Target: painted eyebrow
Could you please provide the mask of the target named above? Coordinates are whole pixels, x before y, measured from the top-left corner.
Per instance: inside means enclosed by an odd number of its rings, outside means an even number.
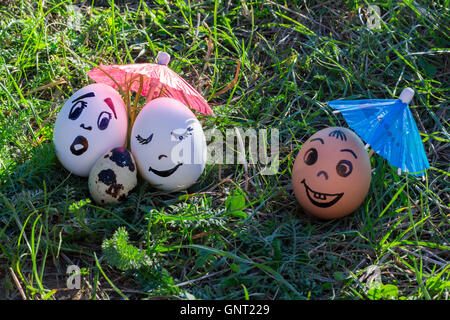
[[[79,100],[86,98],[95,97],[95,96],[94,92],[90,92],[88,93],[83,95],[73,100],[72,103],[77,102]]]
[[[114,105],[112,99],[108,97],[109,98],[104,99],[104,101],[112,111],[114,115],[115,119],[117,119],[117,117]]]
[[[357,158],[357,157],[355,153],[350,149],[343,149],[339,151],[344,152],[348,152],[352,154],[355,158],[356,160]]]
[[[313,139],[309,142],[312,142],[318,140],[323,144],[324,144],[324,143],[323,139],[319,138],[314,138],[316,139]]]

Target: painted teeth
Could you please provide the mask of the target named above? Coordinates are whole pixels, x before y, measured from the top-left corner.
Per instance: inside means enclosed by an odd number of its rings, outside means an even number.
[[[314,197],[321,200],[326,200],[326,195],[321,193],[314,193]]]

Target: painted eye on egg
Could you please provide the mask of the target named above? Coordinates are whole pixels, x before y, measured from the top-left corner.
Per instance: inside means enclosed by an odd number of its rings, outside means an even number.
[[[304,158],[304,162],[308,165],[312,165],[316,162],[318,158],[318,154],[316,149],[315,148],[311,148],[305,153]]]
[[[188,127],[185,131],[184,133],[180,134],[176,134],[175,132],[171,132],[171,133],[177,140],[181,141],[188,137],[188,136],[192,135],[193,128],[192,127]]]
[[[105,130],[108,126],[111,119],[111,113],[107,112],[108,111],[104,111],[100,113],[100,114],[97,121],[97,125],[100,130]]]
[[[82,112],[85,107],[87,107],[87,103],[84,101],[77,101],[72,107],[69,113],[69,119],[74,120],[78,119]]]
[[[349,176],[352,172],[353,167],[351,162],[347,160],[340,160],[336,167],[336,171],[341,177],[345,177]]]

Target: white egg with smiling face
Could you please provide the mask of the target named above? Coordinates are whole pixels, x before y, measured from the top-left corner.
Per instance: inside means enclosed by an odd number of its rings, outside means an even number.
[[[79,176],[87,177],[91,169],[98,158],[113,148],[122,146],[126,143],[126,139],[128,123],[125,104],[117,91],[109,86],[102,84],[91,84],[75,92],[66,102],[61,109],[56,120],[54,127],[53,139],[57,157],[61,163],[66,169]]]
[[[189,108],[177,100],[170,98],[158,98],[147,103],[137,117],[132,130],[131,139],[131,150],[135,158],[141,176],[157,188],[166,191],[177,191],[187,188],[197,181],[205,168],[206,160],[206,140],[200,123]]]

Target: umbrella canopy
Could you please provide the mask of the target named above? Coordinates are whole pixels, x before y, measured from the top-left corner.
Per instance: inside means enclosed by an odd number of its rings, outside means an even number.
[[[400,170],[418,175],[424,175],[424,171],[430,167],[417,126],[408,106],[415,92],[409,88],[405,88],[398,99],[339,100],[329,101],[328,105],[342,114],[347,123],[375,152],[389,161],[391,165],[395,166]]]
[[[177,100],[202,113],[215,115],[206,100],[194,88],[175,72],[168,67],[170,56],[164,52],[160,52],[157,58],[159,63],[145,63],[121,65],[102,65],[89,71],[88,74],[90,78],[97,82],[106,84],[117,89],[118,85],[125,91],[130,90],[135,92],[139,92],[149,100],[161,96],[169,97]]]

